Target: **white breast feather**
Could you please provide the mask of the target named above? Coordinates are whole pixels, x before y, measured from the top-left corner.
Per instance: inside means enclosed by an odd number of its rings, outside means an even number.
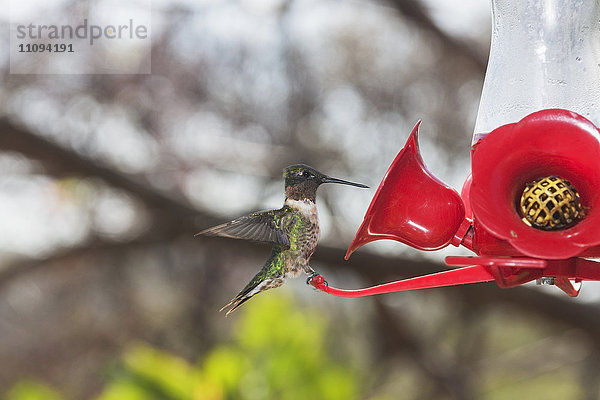
[[[286,205],[299,212],[305,217],[312,221],[313,223],[313,219],[318,222],[317,217],[318,219],[317,209],[316,205],[313,201],[307,200],[298,200],[286,199]]]

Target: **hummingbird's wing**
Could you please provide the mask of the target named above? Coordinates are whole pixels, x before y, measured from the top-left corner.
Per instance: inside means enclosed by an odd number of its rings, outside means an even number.
[[[227,223],[207,229],[196,234],[196,236],[200,235],[219,236],[238,239],[242,239],[266,242],[271,242],[288,247],[290,246],[289,235],[290,231],[298,218],[296,214],[288,211],[286,206],[281,209],[253,213],[236,219]]]

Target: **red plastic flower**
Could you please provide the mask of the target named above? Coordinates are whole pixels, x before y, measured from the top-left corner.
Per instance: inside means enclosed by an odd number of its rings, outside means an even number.
[[[531,114],[516,123],[504,125],[494,130],[475,146],[472,157],[472,173],[473,179],[470,196],[474,217],[485,229],[498,238],[506,240],[515,248],[527,256],[548,259],[562,259],[577,256],[590,247],[600,245],[600,133],[597,127],[580,115],[561,109],[548,109]],[[562,230],[544,231],[529,226],[523,222],[517,209],[520,196],[527,184],[541,177],[555,175],[571,182],[578,192],[587,215],[575,225]]]
[[[420,155],[417,138],[420,121],[415,126],[403,149],[399,153],[388,169],[366,213],[364,220],[346,254],[346,260],[359,247],[374,240],[389,239],[399,241],[421,250],[436,250],[448,245],[464,220],[465,210],[461,197],[456,191],[434,177],[426,168]]]

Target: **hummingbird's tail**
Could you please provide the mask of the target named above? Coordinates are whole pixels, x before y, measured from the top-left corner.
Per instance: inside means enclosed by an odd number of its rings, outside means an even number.
[[[220,309],[220,312],[228,308],[230,309],[226,312],[226,316],[235,310],[252,297],[257,294],[264,291],[281,286],[285,282],[285,278],[282,276],[276,276],[268,278],[265,278],[263,270],[257,274],[243,290],[227,304]]]
[[[243,298],[238,298],[237,296],[233,299],[227,304],[220,309],[219,312],[221,312],[226,309],[230,307],[232,307],[226,312],[226,316],[228,315],[235,310],[245,302],[251,298],[251,296],[250,296]]]

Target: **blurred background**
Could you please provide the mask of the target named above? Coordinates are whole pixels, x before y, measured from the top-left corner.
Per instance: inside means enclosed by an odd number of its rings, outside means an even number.
[[[219,238],[193,238],[195,232],[252,211],[281,207],[283,200],[282,168],[302,161],[332,176],[370,185],[368,190],[326,184],[317,195],[323,238],[310,264],[336,287],[354,288],[441,270],[446,254],[467,254],[458,248],[423,254],[397,242],[370,243],[344,262],[344,254],[383,175],[417,121],[422,118],[421,148],[426,164],[436,176],[459,190],[469,171],[469,148],[488,55],[491,21],[488,1],[382,0],[152,0],[151,75],[10,75],[7,39],[0,47],[0,395],[8,399],[505,399],[597,399],[600,395],[600,330],[598,285],[585,285],[581,297],[571,300],[554,288],[527,287],[505,290],[486,284],[350,299],[337,298],[312,290],[302,278],[255,297],[227,318],[219,311],[255,274],[270,252],[269,246]],[[43,12],[71,12],[77,1],[56,0]],[[9,17],[6,10],[0,11],[2,31],[8,33]]]

